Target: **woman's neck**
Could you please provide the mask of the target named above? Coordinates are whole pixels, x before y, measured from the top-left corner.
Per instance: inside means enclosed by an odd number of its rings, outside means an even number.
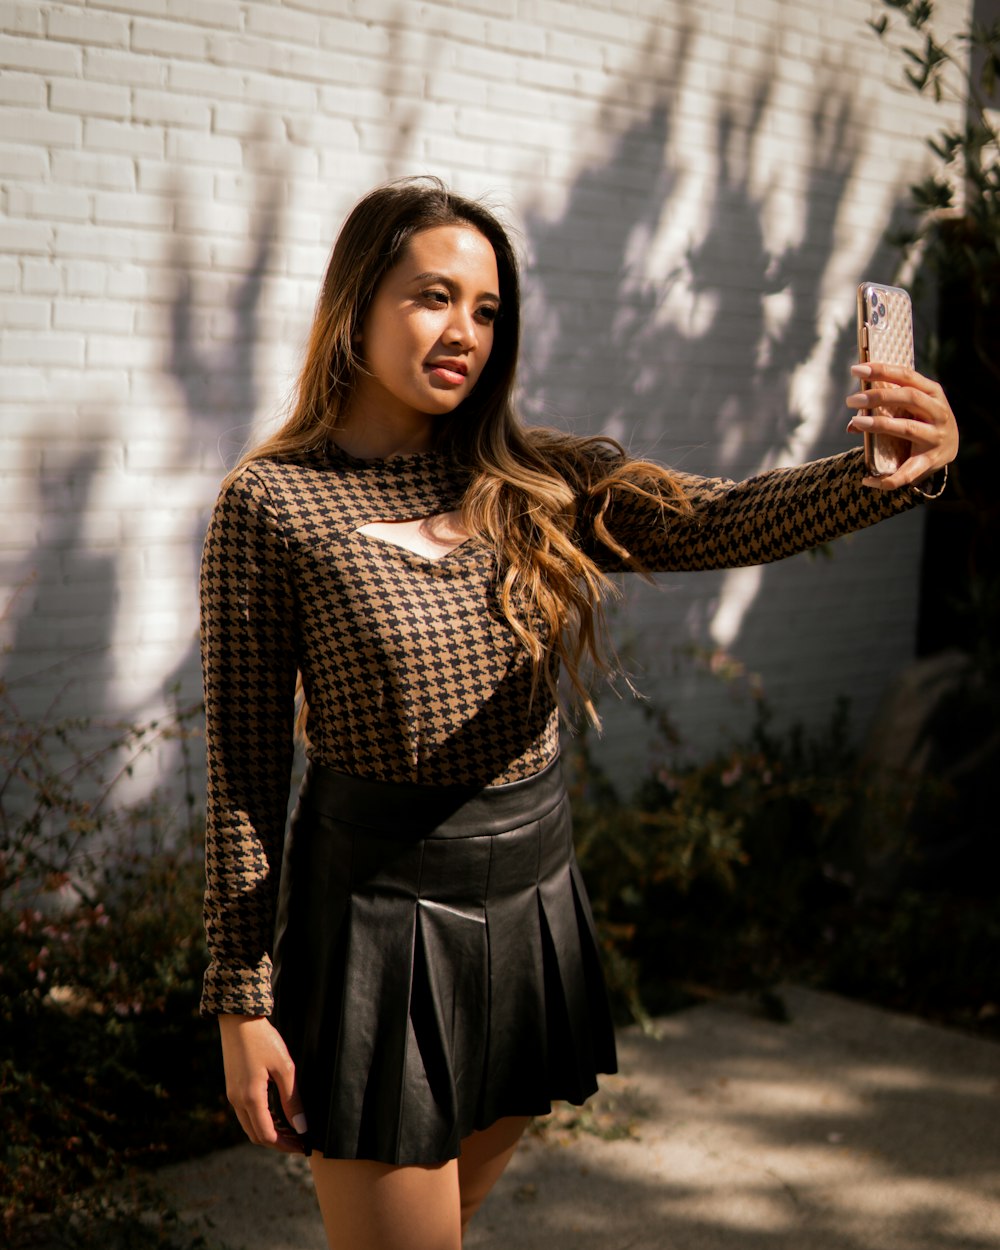
[[[355,402],[341,424],[334,430],[334,441],[349,455],[358,459],[381,459],[397,455],[413,454],[429,450],[433,446],[434,421],[432,416],[421,413],[406,414],[387,412],[384,407],[374,408]]]

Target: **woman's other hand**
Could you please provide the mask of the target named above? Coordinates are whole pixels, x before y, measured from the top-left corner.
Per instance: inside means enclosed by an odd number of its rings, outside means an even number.
[[[880,408],[888,410],[886,414],[854,413],[847,428],[852,433],[888,434],[909,441],[911,449],[909,457],[891,474],[863,479],[866,486],[887,490],[920,483],[942,469],[956,457],[959,440],[957,422],[940,384],[907,367],[872,362],[853,366],[851,372],[857,378],[867,380],[871,389],[851,394],[846,401],[848,407],[858,410]]]
[[[219,1021],[223,1053],[227,1096],[246,1134],[253,1143],[292,1153],[305,1153],[300,1134],[306,1132],[306,1123],[295,1080],[295,1067],[281,1036],[267,1018],[235,1015],[221,1015]],[[274,1080],[285,1117],[294,1130],[275,1124],[268,1105],[269,1083]]]

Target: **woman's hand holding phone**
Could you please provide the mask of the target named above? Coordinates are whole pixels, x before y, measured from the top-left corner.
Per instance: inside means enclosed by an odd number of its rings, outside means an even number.
[[[890,435],[910,442],[910,454],[893,472],[878,477],[868,476],[863,479],[865,485],[876,489],[891,490],[919,484],[941,470],[955,458],[959,441],[957,424],[949,403],[940,385],[910,367],[873,362],[853,366],[851,372],[866,388],[848,396],[846,406],[856,410],[847,428],[850,433]]]

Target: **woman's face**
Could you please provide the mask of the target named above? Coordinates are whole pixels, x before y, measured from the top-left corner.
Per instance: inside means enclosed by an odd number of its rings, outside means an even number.
[[[359,415],[412,423],[414,418],[445,414],[455,409],[473,390],[493,347],[494,321],[500,309],[498,269],[493,248],[486,238],[471,226],[451,225],[427,229],[413,236],[398,263],[382,278],[361,327],[359,349],[367,372],[359,375],[352,408]]]

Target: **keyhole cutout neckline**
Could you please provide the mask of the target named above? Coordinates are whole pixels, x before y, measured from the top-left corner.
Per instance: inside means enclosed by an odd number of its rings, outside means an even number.
[[[431,562],[443,560],[468,541],[471,536],[461,526],[461,512],[456,510],[430,516],[398,521],[375,521],[358,527],[355,532],[364,536],[407,551]]]

